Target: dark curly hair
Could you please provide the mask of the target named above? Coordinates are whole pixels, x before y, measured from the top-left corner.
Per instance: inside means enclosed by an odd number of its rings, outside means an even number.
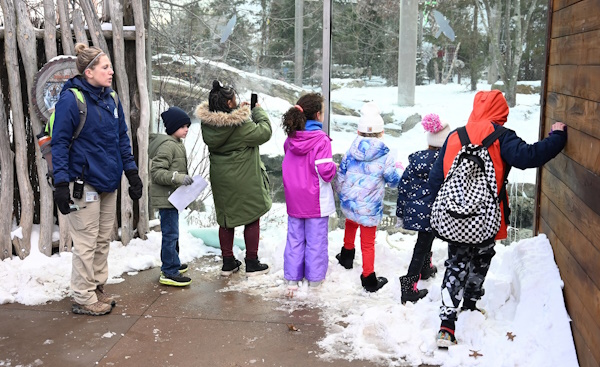
[[[212,112],[224,112],[229,113],[233,110],[227,104],[227,102],[235,97],[236,91],[232,87],[228,86],[223,86],[221,82],[215,79],[212,84],[212,89],[209,94],[209,110]]]
[[[303,96],[297,101],[296,106],[292,106],[282,117],[282,126],[285,132],[289,136],[293,136],[296,131],[304,130],[307,120],[315,120],[317,112],[322,112],[322,104],[324,99],[320,93],[311,93]]]

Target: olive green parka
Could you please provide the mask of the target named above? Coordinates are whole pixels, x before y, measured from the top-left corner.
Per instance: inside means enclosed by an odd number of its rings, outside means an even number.
[[[170,208],[175,208],[167,199],[179,185],[173,182],[174,174],[178,173],[187,175],[187,158],[185,146],[182,141],[170,135],[162,134],[150,134],[149,139],[149,148],[148,148],[150,163],[150,175],[152,182],[150,186],[149,194],[152,207],[157,209]]]
[[[251,111],[249,106],[243,106],[229,113],[221,112],[210,112],[207,101],[196,108],[195,116],[200,119],[203,139],[207,146],[210,154],[210,179],[218,225],[227,228],[232,228],[254,222],[271,209],[272,203],[269,182],[265,167],[260,159],[259,146],[269,140],[272,134],[272,129],[267,113],[260,107],[256,107]]]

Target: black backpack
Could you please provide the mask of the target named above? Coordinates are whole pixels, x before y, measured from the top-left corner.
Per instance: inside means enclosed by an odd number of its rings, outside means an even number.
[[[509,213],[506,186],[510,165],[506,170],[500,192],[498,192],[495,170],[488,148],[508,130],[499,125],[495,130],[482,141],[482,145],[475,145],[471,143],[465,127],[458,128],[458,133],[462,146],[461,150],[457,154],[432,206],[431,219],[431,225],[435,232],[436,236],[444,240],[465,245],[493,244],[494,239],[500,228],[501,220],[500,200],[504,202],[505,216],[507,224]]]

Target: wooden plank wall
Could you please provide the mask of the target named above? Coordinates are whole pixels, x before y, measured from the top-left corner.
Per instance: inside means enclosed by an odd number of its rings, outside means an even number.
[[[538,193],[540,208],[537,214],[537,230],[547,235],[554,250],[556,261],[565,284],[564,293],[567,309],[572,320],[572,329],[580,366],[600,367],[600,108],[600,0],[550,0],[550,19],[548,59],[546,82],[545,102],[542,113],[544,123],[541,132],[544,137],[554,122],[561,121],[568,125],[568,143],[561,154],[542,168]]]

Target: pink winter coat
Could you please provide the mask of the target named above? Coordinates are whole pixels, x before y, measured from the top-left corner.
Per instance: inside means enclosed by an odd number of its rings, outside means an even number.
[[[331,140],[322,130],[298,131],[292,137],[288,137],[284,144],[285,154],[282,165],[282,171],[284,190],[288,215],[297,218],[316,218],[328,216],[335,212],[334,196],[331,184],[336,172],[336,166],[332,159]]]

